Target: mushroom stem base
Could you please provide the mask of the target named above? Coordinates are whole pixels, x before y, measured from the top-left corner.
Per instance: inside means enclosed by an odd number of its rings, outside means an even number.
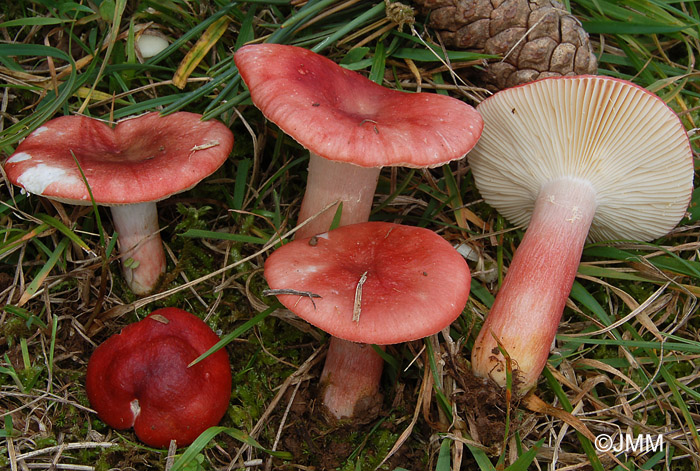
[[[118,235],[121,255],[123,273],[127,283],[134,293],[141,295],[148,293],[153,289],[159,277],[165,272],[166,260],[159,229],[156,203],[144,203],[111,207],[113,222]]]
[[[310,157],[307,184],[298,219],[300,223],[305,221],[315,215],[328,205],[336,201],[343,202],[343,207],[340,222],[341,226],[368,221],[379,175],[381,168],[367,168],[347,163],[330,161],[311,152]],[[335,215],[337,204],[309,222],[296,232],[296,238],[310,237],[328,231]]]
[[[563,178],[546,183],[540,190],[527,231],[510,264],[506,277],[474,345],[472,352],[472,367],[477,376],[490,377],[502,386],[506,385],[506,361],[498,349],[498,342],[511,358],[514,375],[514,389],[522,394],[534,386],[546,363],[557,328],[576,275],[582,252],[597,206],[595,191],[589,181],[573,178]]]
[[[371,345],[346,341],[332,336],[320,382],[322,401],[327,413],[337,420],[376,415],[377,406],[381,403],[381,396],[379,392],[380,381],[383,368],[383,360],[374,350]]]

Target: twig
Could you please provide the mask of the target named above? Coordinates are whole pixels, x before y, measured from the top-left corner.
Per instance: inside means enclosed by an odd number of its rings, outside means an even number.
[[[315,293],[304,291],[300,291],[292,289],[266,289],[262,291],[263,295],[267,296],[290,295],[303,296],[308,297],[311,301],[313,305],[314,309],[316,309],[316,305],[312,298],[321,298],[323,297]]]
[[[174,464],[175,455],[177,451],[177,444],[176,440],[171,440],[169,444],[168,452],[165,467],[165,471],[170,471]]]
[[[44,448],[26,453],[16,456],[17,461],[24,460],[45,454],[50,454],[61,449],[64,451],[79,449],[96,448],[109,448],[117,445],[116,443],[108,442],[79,442],[77,443],[72,443]]]
[[[284,413],[281,419],[272,449],[272,451],[276,451],[288,416],[290,410],[300,386],[302,382],[297,382],[296,386],[292,392],[291,396]],[[269,457],[267,461],[265,470],[270,471],[272,466],[272,457]]]
[[[360,279],[357,284],[355,293],[353,309],[353,316],[352,320],[357,323],[359,323],[361,312],[361,308],[362,290],[363,286],[367,279],[367,270],[362,275]]]

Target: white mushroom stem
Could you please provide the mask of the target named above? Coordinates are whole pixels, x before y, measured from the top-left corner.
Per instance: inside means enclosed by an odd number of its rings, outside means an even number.
[[[527,231],[509,266],[507,275],[475,343],[472,353],[472,366],[475,374],[484,377],[491,377],[504,387],[506,383],[506,367],[504,357],[498,352],[496,338],[513,361],[512,367],[517,379],[514,387],[518,393],[523,394],[533,387],[545,365],[561,316],[574,281],[584,244],[597,207],[596,192],[588,181],[572,178],[562,178],[545,184],[538,195]]]
[[[333,336],[330,341],[329,347],[320,381],[322,392],[322,402],[327,412],[337,419],[351,418],[365,410],[370,410],[373,404],[376,404],[383,367],[383,360],[374,350],[371,345],[346,341]]]
[[[141,295],[148,293],[153,289],[159,277],[165,272],[166,260],[159,229],[156,203],[149,202],[137,204],[112,206],[111,209],[114,225],[118,235],[123,272],[127,283],[134,293]]]
[[[368,221],[379,175],[381,168],[368,168],[346,163],[330,161],[311,152],[310,157],[306,190],[302,202],[298,219],[299,223],[305,221],[320,211],[325,207],[335,201],[341,201],[343,205],[340,226]],[[328,231],[338,206],[334,206],[309,222],[296,232],[296,238],[310,237]]]

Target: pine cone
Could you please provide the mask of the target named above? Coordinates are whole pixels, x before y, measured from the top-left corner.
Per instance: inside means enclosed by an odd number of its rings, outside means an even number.
[[[597,61],[586,33],[578,20],[567,12],[559,2],[550,0],[413,0],[426,13],[430,13],[430,26],[438,32],[445,45],[487,54],[499,55],[503,58],[490,62],[480,75],[481,85],[493,90],[498,90],[545,77],[567,75],[594,74],[597,69]]]

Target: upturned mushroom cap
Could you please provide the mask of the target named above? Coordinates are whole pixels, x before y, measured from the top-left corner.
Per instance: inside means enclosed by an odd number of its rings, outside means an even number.
[[[253,102],[264,115],[307,149],[325,158],[366,167],[396,166],[419,167],[433,167],[463,157],[477,142],[483,126],[482,119],[472,107],[458,99],[432,93],[409,93],[388,89],[311,51],[293,46],[273,44],[246,45],[235,52],[234,58],[240,73],[250,91]]]
[[[228,356],[225,350],[220,350],[193,366],[188,365],[220,340],[205,323],[195,316],[177,308],[164,308],[155,311],[143,320],[125,327],[120,334],[111,337],[97,348],[90,359],[87,370],[86,385],[89,402],[104,422],[116,429],[134,428],[136,435],[146,444],[157,447],[167,447],[171,439],[176,440],[179,447],[189,444],[202,432],[220,421],[228,407],[232,382]]]
[[[692,192],[693,170],[692,152],[684,127],[674,112],[659,98],[646,90],[627,81],[601,76],[576,76],[544,79],[502,91],[483,101],[477,108],[484,118],[485,126],[481,139],[468,156],[477,187],[486,201],[514,224],[528,224],[538,194],[545,183],[565,177],[589,181],[596,193],[597,207],[589,235],[590,240],[622,239],[649,240],[663,236],[676,225],[684,215]]]
[[[201,115],[181,111],[164,117],[154,112],[120,121],[113,129],[101,121],[83,116],[65,116],[50,120],[27,137],[5,163],[4,168],[9,180],[28,192],[73,204],[90,204],[90,197],[75,161],[77,159],[98,204],[111,205],[138,203],[161,200],[175,193],[187,190],[212,173],[226,160],[233,146],[233,135],[227,127],[216,121],[201,121]]]
[[[457,318],[465,306],[470,291],[470,273],[464,258],[443,238],[427,229],[380,222],[370,222],[345,226],[310,238],[295,240],[274,251],[265,263],[265,277],[271,289],[290,289],[319,295],[320,299],[294,295],[278,295],[278,299],[287,307],[302,318],[333,336],[349,341],[385,345],[415,340],[438,332]],[[361,309],[356,313],[355,305]]]

